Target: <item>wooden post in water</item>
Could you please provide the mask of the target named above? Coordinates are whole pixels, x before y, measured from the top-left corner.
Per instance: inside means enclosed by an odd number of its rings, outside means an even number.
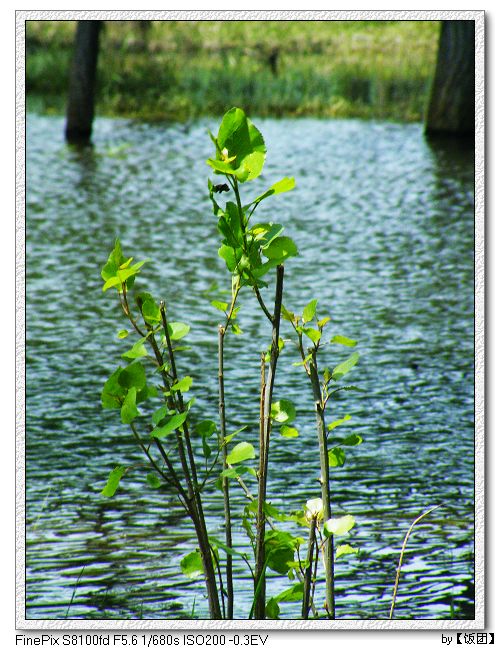
[[[444,134],[473,135],[475,125],[475,20],[446,20],[442,22],[436,68],[426,120],[425,131],[427,135]]]
[[[65,135],[67,143],[82,144],[90,143],[94,115],[95,85],[99,43],[99,33],[103,22],[96,20],[89,20],[85,21],[78,21],[75,39],[74,53],[69,83],[69,90],[66,119]]]

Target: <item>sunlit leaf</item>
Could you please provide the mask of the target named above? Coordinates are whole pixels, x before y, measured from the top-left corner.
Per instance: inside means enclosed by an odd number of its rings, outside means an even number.
[[[190,389],[193,382],[193,380],[190,376],[186,376],[172,385],[171,388],[172,391],[186,392]]]
[[[296,410],[294,404],[290,400],[282,399],[272,404],[271,409],[271,418],[280,423],[285,424],[291,424],[295,420],[296,414]]]
[[[345,462],[345,453],[341,448],[335,447],[328,451],[328,462],[330,467],[342,467]]]
[[[300,330],[316,345],[321,339],[321,332],[318,330],[314,328],[308,327],[304,327]]]
[[[280,427],[280,433],[283,437],[290,438],[295,438],[299,436],[299,433],[297,429],[286,425],[284,425]]]
[[[286,320],[292,323],[295,321],[295,316],[293,313],[286,309],[284,305],[282,305],[281,308],[281,313],[283,317]]]
[[[346,337],[341,335],[335,335],[331,340],[330,342],[339,344],[350,347],[353,347],[357,345],[357,341]]]
[[[228,303],[223,302],[216,300],[212,300],[210,304],[220,311],[225,312],[228,308]]]
[[[310,499],[306,502],[305,511],[306,517],[310,520],[312,517],[321,518],[323,517],[323,502],[321,498],[313,498],[315,499]]]
[[[255,458],[255,452],[254,448],[250,443],[246,442],[240,442],[230,452],[227,457],[227,463],[232,465],[251,459]]]
[[[106,485],[101,492],[101,495],[107,497],[113,497],[119,485],[121,479],[127,469],[125,466],[120,465],[114,468],[111,472],[108,478]]]
[[[330,431],[350,420],[351,420],[351,416],[348,414],[343,417],[343,418],[336,420],[329,424],[328,425],[328,430]]]
[[[359,352],[354,352],[348,359],[340,364],[334,368],[333,373],[333,379],[337,380],[342,377],[350,371],[358,362],[359,358]]]
[[[133,360],[147,356],[147,350],[143,342],[145,339],[140,339],[128,350],[122,354],[122,358],[129,360]]]
[[[306,306],[303,311],[302,318],[304,323],[310,322],[314,317],[316,313],[316,309],[318,300],[313,298]]]
[[[295,179],[292,177],[286,177],[273,184],[270,188],[260,195],[250,203],[248,207],[253,204],[257,204],[264,199],[274,194],[278,194],[290,191],[295,188]]]
[[[263,251],[264,255],[269,259],[282,262],[288,258],[297,255],[298,251],[296,246],[292,239],[284,236],[281,236],[274,239]]]
[[[167,423],[161,426],[157,426],[151,433],[151,437],[158,438],[162,438],[179,428],[180,428],[185,421],[188,415],[187,411],[172,416]]]
[[[332,518],[326,521],[324,525],[324,531],[327,536],[334,535],[340,536],[347,534],[351,530],[355,523],[355,518],[351,515],[346,515],[339,518]]]
[[[343,544],[336,547],[336,557],[337,559],[343,556],[343,555],[352,554],[358,554],[359,550],[360,549],[354,548],[348,544]]]
[[[196,550],[188,554],[181,559],[180,566],[182,571],[184,575],[190,579],[193,579],[203,575],[204,571],[203,568],[203,564],[201,555],[198,550]]]
[[[181,339],[187,335],[190,330],[190,326],[184,323],[180,322],[169,322],[168,327],[169,335],[171,340],[177,340]]]

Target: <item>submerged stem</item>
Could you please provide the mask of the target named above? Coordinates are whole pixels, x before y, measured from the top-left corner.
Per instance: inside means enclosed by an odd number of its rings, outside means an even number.
[[[265,578],[264,574],[266,569],[265,552],[265,511],[270,438],[272,422],[271,417],[271,409],[272,397],[279,351],[279,334],[283,287],[284,269],[283,265],[277,265],[277,271],[273,322],[271,351],[267,379],[264,391],[264,401],[261,405],[263,416],[263,433],[261,441],[258,481],[258,503],[256,527],[256,536],[255,601],[254,615],[255,619],[265,619]]]
[[[220,324],[218,332],[218,366],[219,400],[220,434],[219,445],[222,449],[223,467],[224,470],[228,468],[227,460],[226,431],[225,399],[224,378],[224,342],[225,328]],[[226,546],[232,550],[232,535],[229,481],[225,475],[222,479],[222,486],[224,505],[225,533]],[[227,618],[232,620],[233,616],[234,599],[233,580],[233,563],[231,554],[227,553],[226,566],[227,611]]]
[[[400,575],[401,570],[406,546],[412,531],[415,526],[426,516],[444,504],[440,504],[427,510],[415,519],[410,526],[406,534],[404,539],[396,572],[396,577],[394,587],[393,594],[389,616],[389,619],[392,619],[394,611]]]
[[[322,398],[321,385],[319,380],[316,357],[316,347],[311,351],[311,359],[309,367],[309,372],[315,403],[317,429],[320,457],[320,468],[321,474],[320,478],[324,520],[326,521],[331,518],[331,502],[327,438],[327,429],[325,421],[325,410]],[[324,547],[324,557],[326,580],[326,606],[328,617],[334,619],[335,615],[334,574],[334,545],[333,534],[325,540]]]

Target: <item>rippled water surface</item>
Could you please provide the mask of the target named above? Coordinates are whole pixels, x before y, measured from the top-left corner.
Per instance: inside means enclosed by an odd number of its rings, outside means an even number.
[[[332,315],[331,330],[359,340],[360,361],[351,378],[364,392],[345,392],[333,406],[332,416],[352,415],[344,430],[361,434],[365,442],[349,452],[346,466],[333,472],[334,514],[353,513],[357,522],[349,541],[362,552],[338,560],[336,585],[338,618],[388,618],[399,549],[408,526],[427,507],[444,504],[415,529],[406,552],[395,615],[400,618],[473,618],[474,458],[474,270],[473,157],[466,149],[427,143],[418,125],[304,119],[300,120],[255,120],[265,136],[269,151],[263,179],[244,187],[250,197],[285,175],[295,175],[298,189],[262,204],[260,220],[280,221],[299,246],[300,256],[287,262],[284,303],[299,312],[312,297],[319,297],[319,312]],[[214,281],[222,285],[228,280],[217,250],[216,224],[206,195],[207,157],[212,154],[206,128],[217,129],[214,120],[183,126],[136,125],[125,121],[96,120],[93,150],[75,151],[63,144],[63,120],[30,115],[27,122],[26,486],[27,530],[26,617],[34,619],[166,618],[207,615],[203,586],[180,575],[177,563],[194,546],[189,528],[172,493],[147,489],[140,473],[132,473],[112,501],[98,495],[112,467],[142,460],[116,411],[102,411],[99,392],[129,343],[117,341],[116,332],[124,326],[111,293],[101,293],[100,269],[118,235],[126,255],[153,259],[140,275],[158,297],[168,298],[174,318],[191,323],[190,345],[177,363],[194,378],[197,416],[217,418],[217,315],[205,293]],[[309,391],[291,345],[282,354],[275,397],[292,397],[297,404],[299,439],[273,440],[269,496],[273,503],[287,511],[297,509],[309,498],[319,496],[316,438]],[[268,322],[262,322],[252,296],[244,296],[241,321],[246,337],[228,337],[227,405],[230,428],[248,424],[248,439],[257,444],[259,353],[269,342]],[[238,572],[236,616],[247,619],[251,603],[251,585],[242,566]],[[210,531],[220,533],[221,499],[216,492],[206,495]],[[269,596],[285,588],[288,580],[276,576],[269,582]],[[338,363],[346,354],[331,348],[326,363]],[[293,618],[294,608],[284,606],[282,615]]]

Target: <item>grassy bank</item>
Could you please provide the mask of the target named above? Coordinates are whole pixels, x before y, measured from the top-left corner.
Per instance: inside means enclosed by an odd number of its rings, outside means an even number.
[[[97,110],[98,115],[127,116],[150,120],[159,119],[185,120],[202,115],[220,115],[233,105],[239,105],[253,115],[385,118],[404,121],[417,121],[423,118],[436,57],[439,22],[425,21],[106,21],[99,56]],[[26,25],[26,84],[29,109],[57,113],[63,112],[76,23],[68,21],[28,21]]]

